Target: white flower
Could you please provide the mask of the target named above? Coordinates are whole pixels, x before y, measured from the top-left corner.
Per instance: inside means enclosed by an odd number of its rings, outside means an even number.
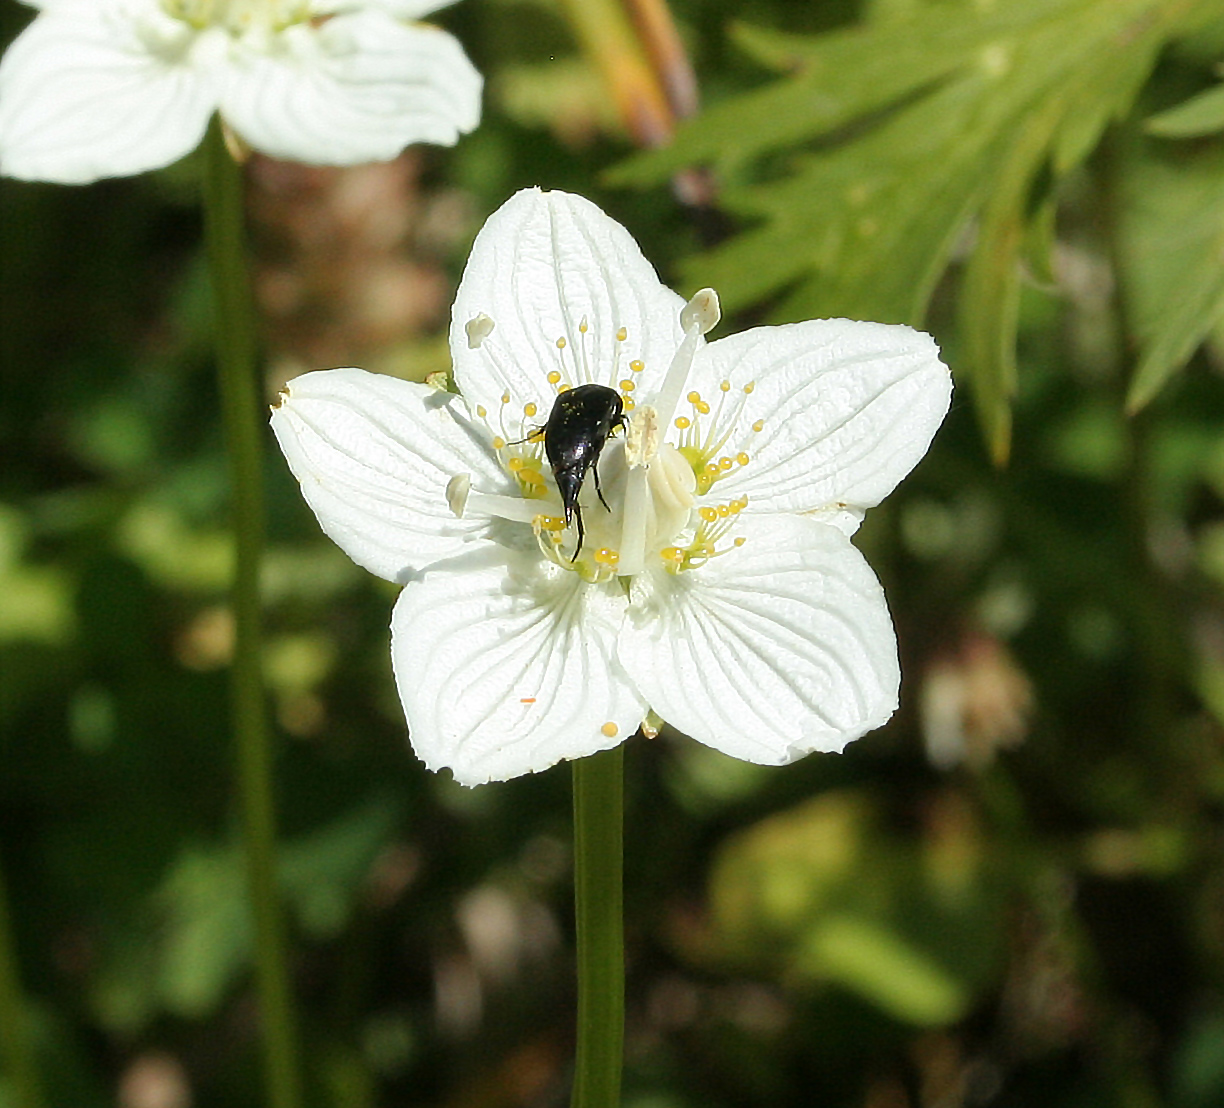
[[[752,763],[783,764],[816,750],[833,751],[889,719],[897,704],[899,672],[894,634],[880,585],[849,539],[866,509],[880,501],[924,454],[949,405],[951,382],[930,337],[905,327],[832,320],[759,328],[707,344],[702,336],[718,320],[717,297],[705,289],[688,303],[664,287],[625,230],[581,197],[529,189],[508,200],[478,235],[454,304],[450,341],[459,396],[353,368],[309,373],[288,383],[271,420],[278,440],[324,530],[365,568],[404,586],[392,618],[392,662],[416,752],[432,768],[449,767],[465,785],[512,777],[613,746],[635,730],[650,709],[693,739]],[[589,474],[579,500],[586,536],[579,552],[537,431],[562,390],[591,382],[618,390],[628,415],[627,431],[608,440],[598,468],[605,508]]]
[[[215,110],[250,147],[277,158],[330,166],[389,160],[415,141],[449,144],[478,124],[481,79],[455,39],[439,29],[409,22],[454,0],[25,0],[42,10],[0,60],[0,174],[77,185],[103,177],[129,175],[168,165],[197,147]]]

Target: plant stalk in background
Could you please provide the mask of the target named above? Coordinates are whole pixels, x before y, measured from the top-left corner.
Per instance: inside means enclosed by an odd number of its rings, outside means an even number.
[[[256,943],[256,964],[268,1100],[270,1108],[300,1108],[301,1096],[295,1030],[276,881],[275,832],[271,748],[266,720],[262,676],[260,570],[264,531],[264,504],[261,457],[262,420],[252,293],[245,255],[241,172],[226,147],[220,123],[214,120],[207,137],[204,197],[206,236],[213,294],[217,365],[231,481],[235,563],[232,597],[235,637],[231,671],[233,731],[237,749],[239,798]]]

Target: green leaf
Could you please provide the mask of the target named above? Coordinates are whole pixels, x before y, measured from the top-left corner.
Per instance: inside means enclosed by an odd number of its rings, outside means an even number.
[[[1122,292],[1133,334],[1139,349],[1139,361],[1129,392],[1127,406],[1133,412],[1147,404],[1186,362],[1224,314],[1224,147],[1217,144],[1187,150],[1136,135],[1120,149],[1117,163],[1118,227],[1118,260]]]
[[[1145,129],[1152,135],[1174,138],[1199,137],[1224,130],[1224,83],[1203,92],[1174,107],[1149,118]]]

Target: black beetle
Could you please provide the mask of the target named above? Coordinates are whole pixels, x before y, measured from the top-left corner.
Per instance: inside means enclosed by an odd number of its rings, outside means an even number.
[[[571,562],[575,561],[582,547],[584,532],[582,515],[578,497],[587,472],[593,469],[597,494],[605,507],[609,509],[600,487],[597,463],[604,444],[614,430],[626,426],[621,395],[616,390],[600,384],[585,384],[563,391],[557,396],[547,421],[541,431],[547,456],[561,496],[567,528],[576,518],[578,540]]]

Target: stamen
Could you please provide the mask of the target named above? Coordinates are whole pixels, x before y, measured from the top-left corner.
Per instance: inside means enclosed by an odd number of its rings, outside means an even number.
[[[493,331],[495,324],[491,317],[483,313],[479,313],[465,324],[465,331],[469,349],[478,349],[483,342]]]

